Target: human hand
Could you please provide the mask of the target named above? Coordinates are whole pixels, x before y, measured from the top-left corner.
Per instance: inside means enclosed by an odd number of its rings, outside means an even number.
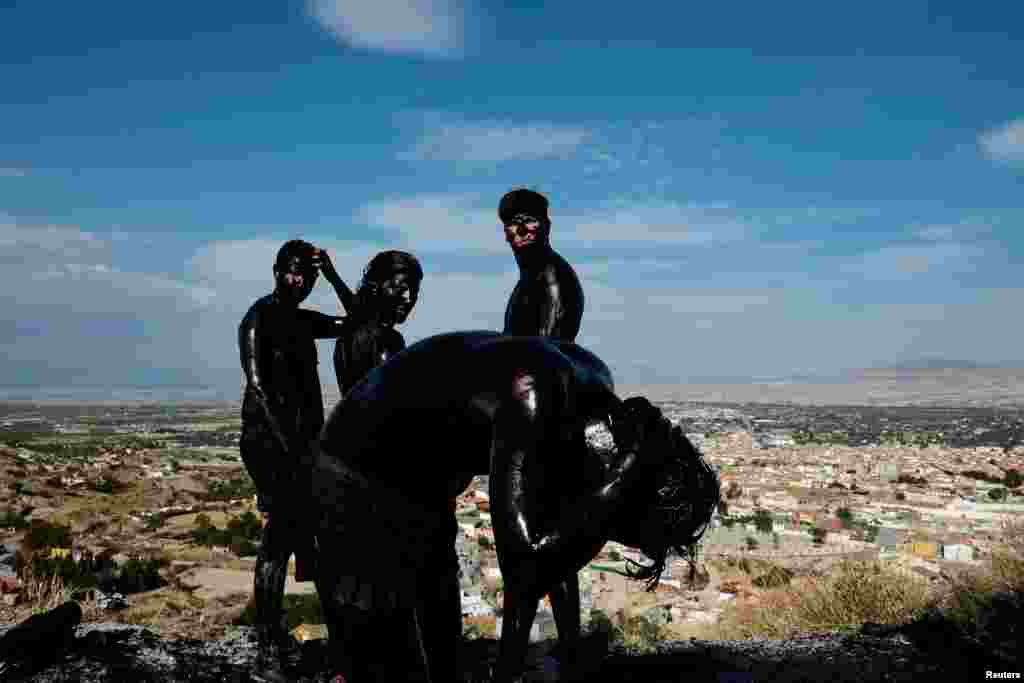
[[[324,276],[329,281],[334,281],[338,276],[336,271],[327,251],[319,248],[314,251],[313,261],[314,265]]]

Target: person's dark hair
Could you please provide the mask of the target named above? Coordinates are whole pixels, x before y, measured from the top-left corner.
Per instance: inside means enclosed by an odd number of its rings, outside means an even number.
[[[315,252],[315,247],[310,243],[303,240],[291,240],[284,243],[278,252],[275,260],[274,267],[280,270],[286,269],[292,259],[298,258],[304,261],[308,260],[312,260]]]
[[[645,527],[642,534],[646,541],[640,548],[651,561],[647,566],[628,559],[628,572],[632,578],[647,581],[647,590],[655,590],[670,552],[693,559],[698,542],[705,532],[720,498],[720,482],[714,470],[684,434],[678,425],[670,427],[662,417],[662,428],[668,430],[667,438],[645,439],[641,446],[640,460],[644,459],[642,451],[646,448],[667,448],[655,479],[659,484],[654,496],[639,515]],[[650,420],[642,411],[636,411],[625,420]],[[630,399],[625,403],[642,401],[650,406],[646,399]]]
[[[498,209],[499,218],[505,224],[518,214],[526,213],[545,220],[548,220],[548,200],[540,193],[524,188],[519,188],[509,192],[501,198]]]
[[[423,270],[417,258],[410,253],[402,251],[391,250],[377,253],[370,261],[364,269],[362,277],[355,293],[356,308],[352,313],[353,322],[362,321],[373,314],[371,303],[382,285],[395,274],[399,272],[406,272],[415,280],[417,285],[423,278]]]

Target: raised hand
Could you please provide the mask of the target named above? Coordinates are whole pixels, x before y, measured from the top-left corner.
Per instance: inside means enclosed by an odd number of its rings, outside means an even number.
[[[335,281],[338,277],[337,273],[326,249],[317,249],[314,253],[313,260],[314,267],[320,271],[329,282]]]

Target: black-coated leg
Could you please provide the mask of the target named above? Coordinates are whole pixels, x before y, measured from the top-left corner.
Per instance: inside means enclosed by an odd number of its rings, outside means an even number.
[[[555,586],[549,594],[558,634],[558,656],[562,680],[575,680],[579,678],[580,664],[578,660],[580,635],[580,599],[577,573],[573,573]]]
[[[519,683],[522,679],[526,652],[529,642],[529,635],[536,613],[538,597],[534,595],[518,595],[507,589],[505,596],[505,603],[498,664],[493,679],[494,683]]]

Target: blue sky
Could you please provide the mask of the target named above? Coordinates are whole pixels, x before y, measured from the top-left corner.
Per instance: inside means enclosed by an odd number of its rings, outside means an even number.
[[[976,8],[954,2],[764,3],[516,3],[435,0],[299,1],[270,3],[5,3],[0,10],[0,313],[0,385],[208,383],[234,390],[239,380],[234,328],[250,303],[269,290],[272,257],[282,240],[301,236],[327,248],[350,284],[374,252],[399,246],[419,255],[427,273],[419,306],[403,330],[409,341],[452,329],[498,328],[516,273],[494,213],[499,197],[514,186],[532,186],[551,198],[554,246],[577,267],[588,299],[580,341],[607,360],[621,384],[668,383],[710,378],[776,377],[939,357],[988,363],[1019,362],[1020,321],[1024,162],[1024,9],[1007,3]],[[308,304],[333,313],[338,307],[324,282]],[[323,379],[333,384],[327,344],[321,347]]]

